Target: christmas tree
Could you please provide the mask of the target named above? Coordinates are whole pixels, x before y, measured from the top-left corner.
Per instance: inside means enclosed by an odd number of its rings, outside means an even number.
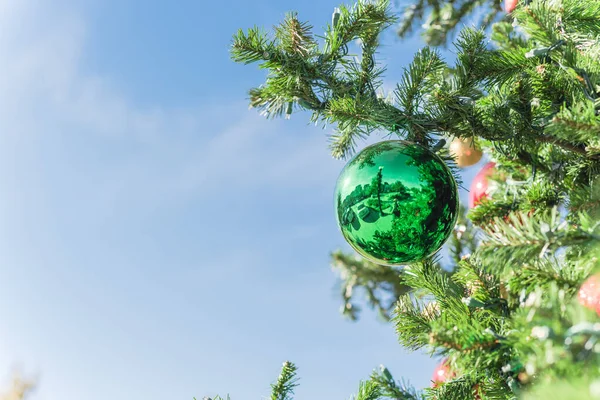
[[[450,266],[436,253],[405,265],[378,263],[339,251],[332,254],[332,264],[342,273],[343,314],[356,320],[360,312],[353,295],[362,288],[369,304],[395,325],[400,344],[412,350],[425,349],[441,360],[429,388],[412,388],[394,378],[384,366],[358,385],[357,399],[600,399],[600,178],[600,0],[506,1],[504,13],[497,2],[470,0],[462,2],[419,1],[403,10],[399,23],[387,0],[376,0],[336,8],[323,36],[316,36],[311,25],[290,13],[271,35],[258,28],[238,32],[233,38],[232,59],[244,63],[257,63],[268,72],[265,84],[250,90],[250,104],[268,117],[289,116],[295,111],[310,111],[312,121],[332,128],[331,151],[334,158],[352,157],[360,140],[380,131],[444,160],[460,185],[455,158],[464,156],[443,146],[447,138],[476,151],[456,163],[469,166],[480,158],[479,149],[492,160],[471,186],[471,207],[458,209],[446,247],[451,259]],[[418,189],[409,182],[386,182],[390,167],[376,169],[374,160],[371,184],[359,185],[338,203],[349,207],[338,215],[338,221],[349,230],[387,218],[396,218],[388,237],[379,232],[376,245],[395,252],[402,234],[402,246],[422,246],[439,221],[430,216],[451,200],[427,201],[431,210],[423,217],[422,196],[440,191],[440,181],[432,178],[432,188]],[[454,42],[457,60],[450,66],[435,48],[426,47],[417,53],[392,94],[380,90],[385,68],[374,59],[383,30],[395,27],[404,36],[419,22],[424,22],[423,36],[430,46]],[[296,365],[287,361],[272,388],[272,399],[291,399],[296,382]],[[412,161],[424,175],[433,166],[424,156]],[[477,29],[457,29],[458,24],[476,16]]]

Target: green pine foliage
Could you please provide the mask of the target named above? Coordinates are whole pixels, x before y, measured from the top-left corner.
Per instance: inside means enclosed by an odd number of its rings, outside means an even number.
[[[386,321],[390,320],[392,311],[398,298],[412,289],[401,281],[401,269],[377,264],[361,258],[354,254],[345,253],[341,251],[335,251],[331,256],[333,269],[339,272],[342,281],[341,292],[343,303],[341,310],[342,314],[352,320],[357,320],[361,310],[354,300],[357,291],[362,291],[366,297],[370,307],[376,310],[379,316]]]
[[[467,23],[474,24],[481,29],[487,29],[493,23],[506,17],[501,8],[501,1],[495,0],[467,0],[455,1],[433,0],[419,0],[402,7],[400,21],[397,28],[397,32],[400,37],[406,37],[414,31],[416,26],[420,26],[422,39],[429,45],[435,46],[446,45],[450,39],[454,38],[458,26]]]
[[[448,244],[450,266],[435,258],[398,268],[378,265],[342,252],[332,253],[332,265],[341,275],[342,313],[355,321],[360,315],[355,293],[365,294],[367,304],[395,326],[400,344],[412,350],[423,349],[443,359],[453,374],[447,381],[419,391],[395,380],[384,366],[359,386],[355,399],[600,399],[600,317],[577,302],[579,287],[600,269],[600,0],[522,0],[511,16],[501,16],[499,4],[480,0],[459,2],[420,1],[406,9],[399,31],[405,34],[430,11],[424,34],[430,44],[445,44],[459,22],[483,6],[481,24],[489,30],[462,29],[455,39],[456,61],[450,66],[435,49],[427,47],[418,52],[391,94],[381,91],[381,81],[385,68],[375,60],[381,32],[397,23],[387,0],[359,0],[354,6],[337,8],[319,41],[308,23],[299,20],[297,14],[289,14],[271,35],[256,28],[238,32],[233,38],[232,59],[244,63],[256,63],[267,72],[266,83],[250,91],[250,103],[268,117],[289,116],[296,110],[310,111],[311,120],[333,128],[331,147],[333,157],[345,158],[352,154],[358,141],[378,131],[430,147],[451,164],[447,151],[441,148],[440,138],[473,138],[496,164],[488,198],[462,215]],[[272,399],[291,399],[295,382],[296,366],[287,362],[272,389]],[[360,55],[349,54],[349,47],[358,41]]]
[[[272,389],[271,400],[290,400],[293,393],[294,389],[297,385],[296,380],[296,372],[297,368],[293,363],[286,361],[283,365],[281,373],[276,383],[271,385]]]

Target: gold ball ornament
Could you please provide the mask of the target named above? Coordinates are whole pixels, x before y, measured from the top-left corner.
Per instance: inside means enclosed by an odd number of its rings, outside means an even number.
[[[508,300],[510,295],[509,292],[508,288],[506,284],[502,282],[500,282],[499,289],[500,293],[500,297],[505,300]]]
[[[455,158],[457,165],[462,168],[474,165],[481,160],[483,154],[481,150],[475,147],[473,139],[471,138],[464,139],[460,138],[455,138],[451,143],[449,147],[450,152]]]

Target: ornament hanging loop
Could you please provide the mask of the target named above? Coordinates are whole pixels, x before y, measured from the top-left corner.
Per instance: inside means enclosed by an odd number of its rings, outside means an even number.
[[[431,146],[431,151],[435,153],[439,152],[446,144],[446,140],[444,139],[440,139],[438,142]]]

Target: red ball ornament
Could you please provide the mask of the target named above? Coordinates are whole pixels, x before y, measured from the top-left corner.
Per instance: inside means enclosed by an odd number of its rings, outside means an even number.
[[[488,177],[494,173],[495,162],[489,162],[479,171],[473,180],[471,186],[469,196],[469,204],[470,208],[475,207],[481,200],[485,199],[489,196],[487,192],[489,186]]]
[[[435,369],[432,378],[432,387],[436,387],[451,379],[455,377],[455,373],[451,371],[451,370],[448,364],[448,359],[444,359]]]
[[[518,0],[505,0],[504,3],[505,7],[505,11],[508,13],[512,12],[516,7],[518,3]]]
[[[582,285],[579,290],[578,297],[579,303],[583,306],[590,309],[595,310],[600,316],[600,274],[596,274],[589,277]]]

